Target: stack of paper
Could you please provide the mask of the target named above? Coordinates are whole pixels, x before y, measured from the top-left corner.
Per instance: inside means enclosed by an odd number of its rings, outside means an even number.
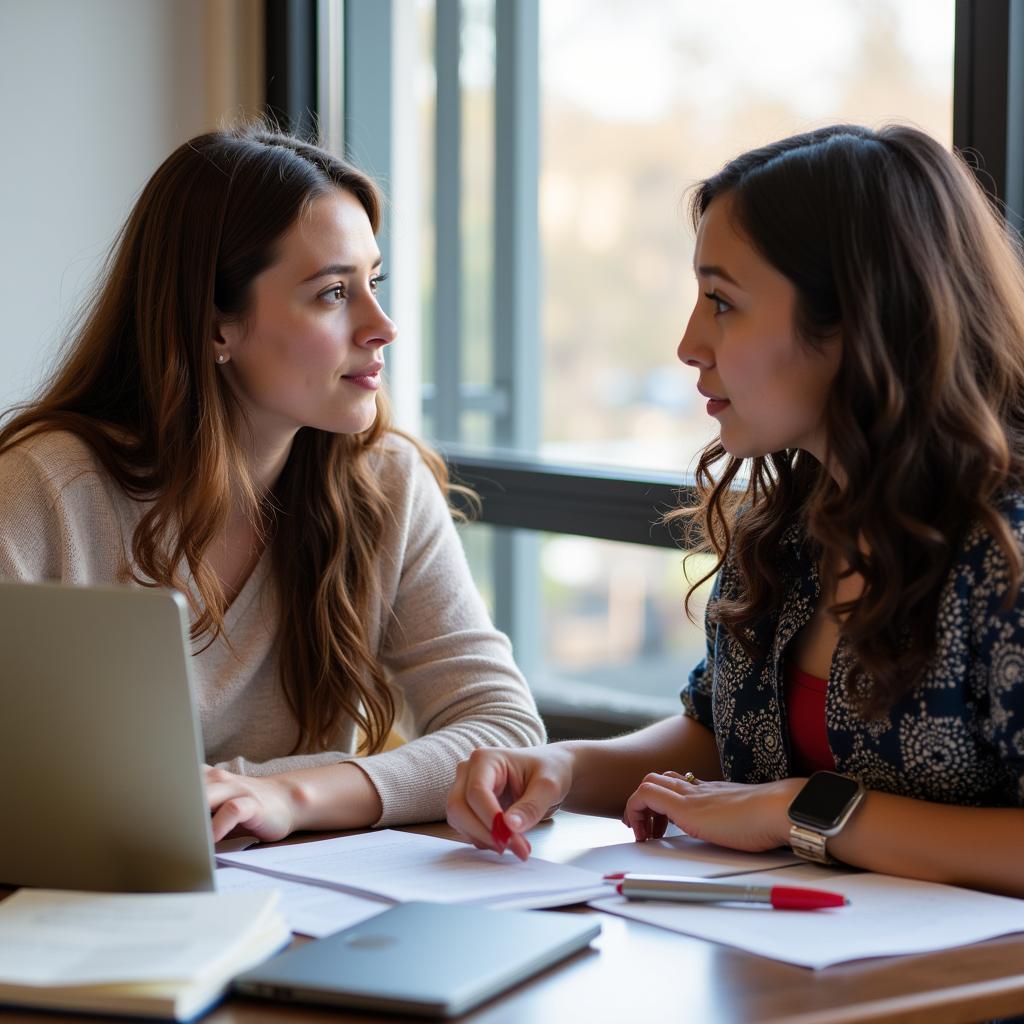
[[[709,905],[627,900],[616,896],[591,902],[596,909],[813,969],[860,958],[927,952],[964,945],[1024,929],[1024,901],[956,887],[872,873],[855,873],[807,865],[729,877],[733,884],[807,886],[843,893],[850,905],[828,910],[800,911],[774,910],[766,904],[750,905],[731,904]]]
[[[624,872],[707,878],[765,871],[805,863],[788,849],[754,853],[733,850],[690,837],[672,826],[664,838],[640,843],[630,842],[589,849],[572,858],[568,863],[603,875],[615,872]]]
[[[292,932],[317,938],[323,937],[377,915],[393,906],[392,901],[384,901],[326,889],[321,886],[308,884],[272,877],[262,873],[231,867],[218,867],[214,875],[217,891],[228,892],[243,890],[275,890],[280,896],[280,910]]]
[[[524,862],[448,840],[422,835],[387,830],[302,844],[262,848],[217,856],[219,863],[295,882],[311,883],[347,893],[398,903],[416,900],[450,903],[474,903],[496,908],[527,909],[569,905],[607,894],[610,889],[597,872],[532,858]]]
[[[217,1000],[235,975],[263,961],[289,941],[290,933],[276,906],[277,895],[271,892],[115,894],[23,889],[0,903],[0,1002],[41,1008],[160,1017],[183,1021],[196,1017]]]

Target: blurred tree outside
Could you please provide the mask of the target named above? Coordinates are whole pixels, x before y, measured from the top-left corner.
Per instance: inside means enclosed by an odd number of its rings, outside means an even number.
[[[675,351],[696,297],[688,197],[693,185],[742,151],[798,131],[841,120],[876,126],[893,121],[913,123],[950,146],[952,134],[953,0],[721,0],[541,0],[541,140],[540,205],[543,360],[532,383],[542,395],[542,454],[563,461],[672,471],[681,481],[717,428],[695,390],[696,374],[677,362]],[[665,697],[667,707],[704,649],[703,629],[687,621],[681,605],[687,588],[681,553],[579,538],[546,536],[540,549],[545,670],[561,678]],[[494,96],[493,3],[506,0],[462,0],[462,276],[433,266],[432,206],[426,202],[423,217],[425,378],[429,381],[434,288],[460,287],[463,321],[463,380],[476,385],[492,385],[492,289]],[[424,58],[420,91],[425,198],[433,188],[433,1],[420,0]],[[464,533],[485,593],[492,585],[480,561],[489,549],[488,528],[476,526]],[[486,444],[492,439],[486,415],[466,414],[465,440]],[[695,579],[714,563],[699,555],[689,563]],[[710,583],[701,588],[693,609],[700,620]]]

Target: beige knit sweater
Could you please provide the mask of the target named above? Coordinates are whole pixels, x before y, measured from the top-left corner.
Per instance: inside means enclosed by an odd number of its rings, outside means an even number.
[[[358,761],[380,794],[384,810],[378,826],[441,819],[457,765],[477,746],[524,746],[543,742],[544,732],[531,695],[512,658],[508,639],[493,628],[474,584],[442,494],[413,445],[392,435],[374,458],[383,490],[391,499],[393,515],[380,540],[382,591],[367,627],[416,737],[399,748]],[[119,584],[133,532],[146,506],[128,497],[79,438],[66,432],[52,432],[24,442],[0,458],[0,578],[85,584]],[[357,743],[353,722],[339,729],[329,752],[289,754],[298,732],[282,693],[274,651],[278,604],[266,552],[225,615],[225,634],[193,660],[206,761],[236,772],[255,776],[352,759]]]

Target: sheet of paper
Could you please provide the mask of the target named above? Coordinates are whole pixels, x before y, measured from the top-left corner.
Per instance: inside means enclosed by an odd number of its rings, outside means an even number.
[[[607,912],[806,967],[818,968],[862,958],[927,952],[964,945],[1024,929],[1024,901],[942,885],[868,873],[837,872],[809,865],[732,877],[731,883],[801,885],[842,892],[851,902],[843,908],[809,911],[776,911],[765,905],[704,905],[661,902],[629,901],[617,896],[591,902],[591,906]]]
[[[217,856],[219,863],[293,880],[320,884],[355,894],[375,896],[397,902],[420,900],[443,902],[474,902],[496,907],[519,908],[565,905],[590,899],[608,890],[598,873],[534,858],[522,863],[511,855],[477,850],[465,844],[434,837],[389,830],[285,846],[276,846]]]
[[[625,872],[702,877],[715,877],[769,870],[802,862],[790,850],[759,853],[746,853],[725,848],[689,837],[671,825],[665,838],[642,843],[630,842],[595,848],[585,851],[565,862],[575,866],[597,872],[602,875],[614,872]]]
[[[116,894],[22,889],[0,903],[0,982],[39,985],[56,985],[178,981],[199,976],[250,933],[257,933],[268,914],[274,914],[278,898],[273,893],[249,892],[217,893]]]
[[[317,886],[277,878],[233,867],[220,867],[214,872],[217,891],[258,890],[276,890],[280,897],[279,908],[292,932],[318,938],[331,934],[374,916],[388,909],[393,903],[340,892]]]

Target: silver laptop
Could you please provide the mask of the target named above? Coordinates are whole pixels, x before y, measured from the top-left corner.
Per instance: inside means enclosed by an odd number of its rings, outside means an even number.
[[[398,905],[369,920],[325,938],[290,949],[234,979],[234,989],[241,994],[288,1002],[310,1003],[418,1014],[435,1017],[455,1017],[587,946],[601,931],[596,916],[538,911],[491,910],[477,906],[416,902]]]
[[[170,591],[0,582],[0,820],[0,884],[116,891],[213,890],[214,869],[212,839],[201,773],[202,745],[193,704],[186,601]]]

